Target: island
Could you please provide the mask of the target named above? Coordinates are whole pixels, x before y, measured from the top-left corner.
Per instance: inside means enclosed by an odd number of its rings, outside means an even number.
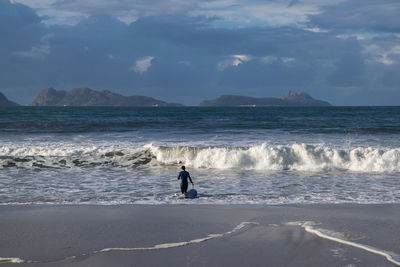
[[[331,104],[325,101],[315,99],[311,97],[311,96],[304,92],[297,93],[292,91],[288,91],[282,98],[267,97],[263,98],[249,97],[250,96],[227,95],[223,95],[213,100],[209,100],[201,102],[198,106],[209,106],[207,107],[216,106],[227,107],[232,106],[236,107],[237,106],[309,106],[331,106]]]
[[[19,105],[9,100],[8,100],[6,96],[0,92],[0,107],[6,107],[19,106]]]
[[[53,88],[46,88],[40,92],[36,98],[32,102],[31,106],[123,106],[146,107],[173,107],[182,106],[181,104],[173,103],[169,103],[146,96],[125,96],[105,90],[100,92],[89,88],[76,88],[69,91],[56,90]]]

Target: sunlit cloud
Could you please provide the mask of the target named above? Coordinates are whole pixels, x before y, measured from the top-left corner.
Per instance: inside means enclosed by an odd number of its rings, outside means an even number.
[[[155,58],[151,56],[146,56],[146,57],[136,60],[136,61],[135,65],[130,68],[130,70],[141,73],[145,72],[150,68],[152,64],[152,60]]]
[[[287,57],[281,57],[281,61],[285,64],[287,64],[291,62],[295,61],[295,58]]]
[[[230,67],[236,67],[252,60],[264,63],[265,64],[269,64],[277,61],[283,64],[287,65],[296,60],[295,58],[289,57],[280,57],[272,55],[262,56],[256,56],[241,54],[237,54],[239,55],[232,55],[225,59],[218,62],[217,66],[217,70],[222,71]]]
[[[325,33],[329,32],[329,30],[325,30],[317,27],[313,27],[311,28],[303,28],[304,30],[317,33]]]
[[[368,55],[376,61],[385,65],[391,65],[398,62],[396,59],[400,56],[400,45],[396,45],[390,48],[391,49],[386,49],[375,44],[371,44],[373,45],[366,45],[363,52]]]
[[[251,60],[252,58],[251,56],[242,54],[237,54],[239,55],[232,55],[225,59],[217,63],[217,70],[222,71],[229,67],[236,67],[242,64]]]

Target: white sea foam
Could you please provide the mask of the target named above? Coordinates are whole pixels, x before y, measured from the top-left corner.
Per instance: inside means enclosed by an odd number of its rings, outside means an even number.
[[[111,166],[126,167],[147,165],[149,167],[156,165],[171,165],[184,164],[194,168],[217,169],[269,170],[274,171],[287,170],[316,172],[321,171],[384,172],[400,172],[400,148],[389,148],[357,147],[346,149],[339,149],[324,145],[316,145],[300,143],[286,146],[263,144],[246,147],[194,147],[182,146],[164,147],[151,144],[139,147],[123,144],[118,145],[94,144],[82,145],[51,143],[40,145],[3,145],[0,149],[0,167],[67,167],[98,166],[106,165]]]
[[[144,247],[122,248],[106,248],[96,252],[95,253],[101,252],[118,251],[127,251],[148,250],[155,250],[173,248],[178,247],[204,242],[212,239],[221,237],[232,234],[238,231],[243,228],[247,225],[256,225],[259,223],[255,222],[242,222],[239,224],[234,228],[232,230],[225,233],[217,234],[210,234],[202,238],[199,238],[187,241],[171,243],[168,243],[158,244],[154,246],[150,247]]]
[[[371,253],[379,255],[384,257],[390,262],[396,265],[400,266],[400,256],[392,252],[386,251],[370,246],[350,241],[344,239],[340,233],[336,233],[328,230],[315,228],[316,223],[309,221],[303,222],[290,222],[286,225],[297,225],[302,227],[307,232],[328,240],[361,249]]]
[[[158,162],[166,164],[172,164],[183,163],[189,166],[199,168],[228,169],[232,169],[236,168],[248,170],[286,170],[309,171],[330,171],[335,170],[361,172],[400,172],[400,148],[386,150],[368,147],[358,147],[347,150],[336,149],[320,145],[296,144],[288,146],[273,146],[265,144],[242,148],[236,147],[211,147],[207,148],[175,147],[170,148],[154,146],[148,146]]]
[[[0,257],[0,264],[3,263],[13,263],[17,264],[20,263],[24,263],[25,261],[19,258],[12,258],[10,257],[6,258]]]

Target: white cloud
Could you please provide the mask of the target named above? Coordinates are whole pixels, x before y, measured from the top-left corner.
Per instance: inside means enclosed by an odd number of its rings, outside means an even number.
[[[304,30],[317,33],[326,33],[330,31],[328,30],[324,30],[320,28],[316,27],[312,27],[314,28],[303,28]]]
[[[281,63],[285,64],[289,64],[291,62],[295,61],[295,58],[287,57],[279,57],[271,55],[267,55],[269,56],[264,56],[259,58],[263,63],[268,64],[273,62],[277,62],[275,61],[280,60]]]
[[[236,55],[232,55],[227,58],[217,63],[217,69],[220,71],[222,71],[229,67],[236,67],[243,63],[250,61],[252,58],[251,56],[242,54],[238,54]]]
[[[232,59],[233,57],[232,66],[237,66],[245,62],[247,62],[251,60],[251,57],[248,55],[234,55],[233,54]]]
[[[341,35],[336,35],[336,38],[343,39],[355,38],[360,41],[361,40],[365,40],[366,38],[366,37],[360,34],[339,34]]]
[[[295,58],[285,57],[281,57],[281,61],[285,64],[287,64],[291,62],[295,61]]]
[[[375,44],[371,45],[368,45],[364,47],[363,53],[368,55],[374,60],[385,65],[391,65],[398,62],[397,60],[396,62],[396,57],[398,58],[400,55],[400,45],[396,45],[392,47],[389,49],[385,49]]]
[[[283,64],[289,64],[297,59],[290,57],[279,57],[272,55],[258,57],[250,55],[242,54],[238,54],[236,55],[232,55],[225,59],[218,62],[217,65],[217,70],[222,71],[229,67],[236,67],[246,62],[253,60],[261,61],[262,63],[267,64],[274,62],[278,60]]]
[[[394,58],[395,56],[399,56],[400,54],[400,45],[395,45],[397,46],[394,46],[389,50],[382,53],[381,58],[378,58],[377,61],[382,63],[386,65],[391,65],[397,62]]]
[[[15,55],[21,57],[44,60],[50,53],[51,49],[50,50],[50,45],[46,44],[40,44],[42,45],[34,46],[30,49],[32,50],[26,51],[17,51],[13,53]]]
[[[137,60],[136,61],[135,65],[130,68],[130,70],[137,72],[142,73],[147,71],[150,66],[151,68],[152,62],[152,60],[155,58],[151,56],[147,56]]]
[[[385,54],[380,55],[380,57],[378,57],[377,56],[376,61],[381,63],[385,65],[391,65],[395,62],[389,58],[387,53],[383,53]]]

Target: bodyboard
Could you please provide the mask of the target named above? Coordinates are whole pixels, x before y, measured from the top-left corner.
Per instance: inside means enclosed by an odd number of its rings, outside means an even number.
[[[193,199],[197,197],[197,191],[194,189],[189,190],[186,194],[185,192],[185,198]]]

